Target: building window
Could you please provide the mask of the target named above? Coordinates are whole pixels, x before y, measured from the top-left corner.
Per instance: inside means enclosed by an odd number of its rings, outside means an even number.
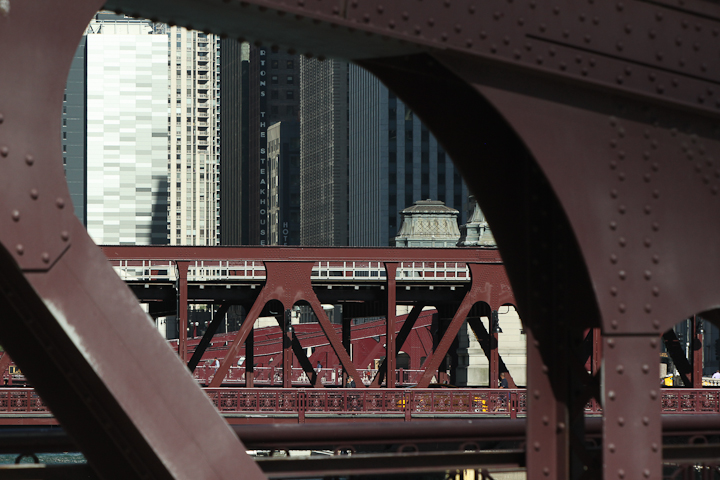
[[[273,99],[278,99],[278,91],[276,90],[271,90],[271,93],[270,98]]]
[[[287,69],[294,69],[294,60],[287,60]]]
[[[286,106],[286,114],[289,115],[294,115],[295,113],[294,107],[295,106],[290,105]]]
[[[276,69],[279,67],[278,62],[278,60],[271,60],[271,68]]]
[[[278,75],[272,75],[271,78],[271,84],[278,84]]]
[[[291,100],[295,99],[294,98],[294,92],[293,90],[290,90],[286,91],[286,99]]]
[[[292,75],[288,75],[287,78],[287,84],[291,85],[294,84],[294,76]]]

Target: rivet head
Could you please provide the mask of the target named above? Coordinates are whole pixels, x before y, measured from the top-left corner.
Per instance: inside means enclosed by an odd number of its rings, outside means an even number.
[[[660,323],[658,319],[653,319],[652,322],[653,326],[657,331],[660,327]]]
[[[647,426],[650,422],[649,418],[646,416],[645,415],[642,419],[642,423]]]
[[[649,372],[649,365],[645,364],[644,363],[642,367],[642,371],[644,374],[648,374]]]
[[[30,191],[30,197],[35,200],[36,199],[39,197],[39,193],[37,189],[33,188]]]
[[[656,286],[655,285],[652,289],[652,295],[658,297],[660,292],[658,287]]]
[[[547,416],[543,416],[542,419],[542,423],[547,426],[549,423],[549,418]]]
[[[541,369],[544,374],[547,374],[549,370],[547,366],[548,365],[542,365]]]
[[[618,477],[622,479],[625,477],[625,471],[623,469],[619,469],[618,472]]]
[[[61,239],[64,241],[68,241],[69,239],[69,232],[65,231],[62,231],[61,234]]]
[[[622,270],[618,272],[618,275],[621,280],[624,280],[626,277],[626,272],[623,270]]]
[[[13,210],[11,215],[13,220],[14,221],[16,222],[20,220],[20,212],[17,210]]]
[[[566,426],[564,422],[558,422],[557,425],[557,431],[560,432],[564,431],[566,427]]]
[[[534,442],[533,447],[535,451],[539,451],[541,447],[541,446],[540,442]]]
[[[7,157],[9,153],[9,149],[7,146],[4,146],[0,147],[0,155],[3,157]]]
[[[23,255],[24,251],[24,246],[21,244],[17,244],[16,247],[16,251],[18,255]]]
[[[659,448],[658,444],[656,443],[652,443],[651,446],[652,451],[654,452],[658,452]]]
[[[649,304],[645,304],[644,309],[646,313],[650,313],[652,310],[652,306]]]
[[[56,204],[57,208],[62,209],[64,208],[65,204],[65,202],[63,198],[59,197],[56,200]]]
[[[644,277],[646,280],[650,280],[652,276],[652,275],[651,271],[647,270],[644,273]]]
[[[618,307],[618,309],[620,313],[624,313],[626,310],[626,305],[624,303],[620,303]]]
[[[609,225],[611,230],[616,230],[617,227],[617,223],[615,221],[611,221]]]
[[[613,319],[611,322],[611,328],[616,331],[619,326],[619,324],[617,320]]]
[[[545,476],[549,476],[550,474],[550,469],[548,467],[544,467],[543,470],[544,477]]]
[[[612,390],[608,392],[608,398],[611,400],[615,400],[616,396],[614,390],[613,392]]]
[[[618,365],[616,368],[617,373],[619,374],[623,374],[624,370],[624,366],[622,365]]]
[[[610,291],[611,295],[616,296],[618,292],[618,291],[617,287],[614,286],[610,288]]]
[[[607,340],[607,344],[610,348],[614,348],[615,346],[615,342],[613,338]]]
[[[616,448],[614,444],[612,443],[611,442],[608,446],[608,450],[612,453],[614,453]]]
[[[50,255],[46,252],[44,252],[41,254],[41,258],[44,263],[49,263],[50,259]]]
[[[650,398],[653,400],[657,399],[657,391],[655,390],[651,390],[649,393]]]
[[[612,264],[613,264],[617,263],[618,259],[617,255],[613,254],[610,255],[610,260]]]
[[[625,237],[620,237],[618,240],[618,244],[622,247],[626,246],[627,241],[626,241]]]
[[[652,349],[657,348],[658,344],[658,340],[655,338],[654,338],[650,340],[650,345]]]
[[[0,123],[1,125],[4,121],[4,116],[1,112],[0,114]]]
[[[649,478],[651,474],[650,470],[648,469],[644,469],[643,472],[643,476],[647,478]]]
[[[619,426],[624,426],[625,422],[625,421],[624,417],[618,417],[617,422]]]
[[[539,399],[540,397],[540,391],[538,390],[534,390],[533,395],[535,399]]]
[[[25,158],[25,161],[28,166],[32,166],[34,163],[34,158],[32,155],[28,154]]]

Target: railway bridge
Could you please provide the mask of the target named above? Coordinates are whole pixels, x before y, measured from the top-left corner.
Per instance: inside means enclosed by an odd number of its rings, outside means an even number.
[[[396,464],[407,469],[452,463],[459,467],[523,462],[530,478],[662,478],[664,461],[717,462],[716,446],[691,445],[673,458],[663,444],[661,397],[654,369],[662,334],[680,320],[699,313],[717,324],[720,215],[719,61],[720,7],[715,1],[691,0],[486,0],[362,2],[355,0],[189,0],[0,1],[0,306],[3,313],[0,340],[86,455],[93,471],[102,478],[189,478],[267,477],[177,358],[151,326],[132,292],[127,289],[71,212],[61,157],[59,118],[65,81],[79,38],[92,15],[101,7],[323,58],[329,56],[351,60],[374,73],[425,122],[459,168],[483,210],[500,247],[513,294],[528,333],[528,414],[523,445],[510,451],[466,451],[466,445],[451,455],[425,457],[401,451],[377,464],[361,456],[325,462],[333,472]],[[594,375],[583,368],[582,339],[591,328],[602,329],[603,373]],[[595,432],[583,409],[592,397],[603,405],[601,437],[588,438]],[[444,423],[437,426],[446,436],[462,431]],[[285,310],[295,300],[277,293]],[[294,444],[289,432],[276,444]],[[142,378],[127,374],[143,369]],[[340,359],[351,372],[349,358]]]

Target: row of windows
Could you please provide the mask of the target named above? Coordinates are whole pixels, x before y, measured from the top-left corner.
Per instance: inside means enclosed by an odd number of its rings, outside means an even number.
[[[294,92],[295,94],[294,90],[288,90],[286,91],[285,92],[285,99],[289,100],[293,100],[295,97]],[[270,93],[270,98],[273,99],[278,99],[279,97],[279,91],[277,90],[271,90]]]
[[[279,76],[277,75],[271,75],[270,79],[270,83],[273,84],[279,84]],[[290,85],[294,85],[294,76],[292,75],[287,75],[286,78],[286,84]]]
[[[279,65],[280,65],[279,60],[275,59],[271,60],[271,67],[272,69],[276,69],[280,68]],[[285,64],[286,65],[286,69],[294,69],[294,60],[287,60]]]

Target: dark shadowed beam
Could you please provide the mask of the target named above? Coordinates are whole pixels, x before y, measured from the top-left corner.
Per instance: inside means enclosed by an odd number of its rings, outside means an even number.
[[[395,351],[400,352],[404,344],[411,332],[424,306],[423,304],[416,304],[406,318],[404,323],[397,335],[396,340]],[[383,379],[387,372],[387,365],[386,367],[387,357],[381,363],[376,374],[371,383],[370,388],[377,388],[383,381]],[[360,363],[361,368],[365,366]]]
[[[211,322],[208,326],[201,340],[194,351],[193,355],[188,363],[188,367],[191,372],[194,372],[198,364],[210,343],[231,305],[228,302],[220,305],[214,314]]]

